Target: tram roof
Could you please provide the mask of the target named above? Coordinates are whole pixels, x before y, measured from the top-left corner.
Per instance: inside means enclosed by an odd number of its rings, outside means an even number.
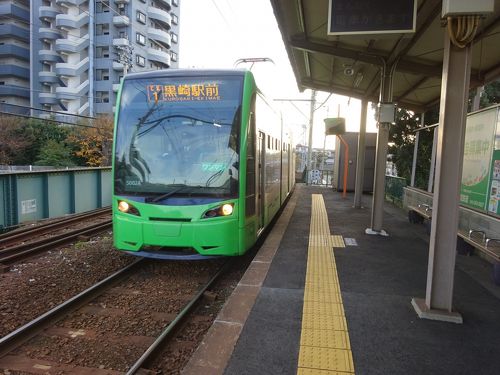
[[[249,71],[245,69],[233,69],[173,69],[157,70],[151,71],[126,74],[126,80],[133,79],[149,78],[170,77],[178,77],[182,76],[184,77],[189,76],[193,77],[212,76],[243,76]]]
[[[378,102],[382,59],[387,61],[388,65],[397,60],[393,90],[393,99],[399,106],[420,112],[432,107],[439,103],[440,98],[445,29],[442,24],[441,16],[442,0],[417,0],[417,11],[416,32],[411,34],[374,34],[327,36],[329,0],[271,0],[272,5],[300,91],[309,88]],[[500,0],[495,0],[495,11],[482,19],[473,42],[470,88],[479,87],[498,78],[500,73]],[[346,66],[353,66],[354,75],[343,74]]]

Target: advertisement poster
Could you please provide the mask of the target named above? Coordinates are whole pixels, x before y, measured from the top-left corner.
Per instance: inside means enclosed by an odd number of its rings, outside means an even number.
[[[495,214],[500,215],[500,203],[499,205],[500,197],[500,150],[495,150],[493,155],[491,181],[489,193],[488,212]]]
[[[490,175],[494,175],[491,170],[492,168],[492,157],[494,145],[494,138],[496,134],[497,116],[498,108],[496,107],[489,110],[470,115],[468,116],[466,129],[464,150],[463,169],[461,186],[460,201],[461,204],[468,207],[485,211],[495,206],[491,201],[493,185],[490,187]],[[496,187],[500,182],[500,178],[495,185],[495,197],[496,195]]]

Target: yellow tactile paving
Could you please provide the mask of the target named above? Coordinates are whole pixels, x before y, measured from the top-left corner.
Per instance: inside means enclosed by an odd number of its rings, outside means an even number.
[[[303,309],[303,314],[319,315],[340,316],[345,316],[343,305],[340,303],[333,303],[315,302],[311,302],[306,304]]]
[[[328,219],[322,196],[317,194],[313,194],[306,277],[302,323],[301,341],[300,346],[298,375],[347,374],[355,373],[347,326],[333,251],[333,247],[345,247],[342,236],[330,234]]]
[[[350,349],[350,344],[348,334],[344,331],[331,331],[308,329],[303,329],[301,337],[301,345],[308,346],[342,349],[346,350]]]
[[[315,369],[303,368],[299,368],[297,374],[300,375],[341,375],[352,374],[352,372],[348,372],[334,371]]]
[[[352,360],[352,355],[350,350],[303,346],[301,349],[299,356],[299,367],[308,368],[312,368],[324,370],[329,370],[347,372],[353,372],[354,368]]]
[[[344,248],[345,246],[345,244],[342,236],[340,235],[332,235],[331,237],[331,241],[332,247],[340,248]]]

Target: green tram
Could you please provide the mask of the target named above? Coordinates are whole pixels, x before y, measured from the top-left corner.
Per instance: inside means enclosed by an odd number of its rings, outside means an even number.
[[[113,151],[113,230],[115,248],[135,255],[167,259],[204,259],[211,256],[238,256],[248,250],[277,213],[294,187],[294,155],[290,132],[283,126],[280,114],[275,112],[257,87],[252,72],[240,70],[167,70],[126,75],[118,94]]]

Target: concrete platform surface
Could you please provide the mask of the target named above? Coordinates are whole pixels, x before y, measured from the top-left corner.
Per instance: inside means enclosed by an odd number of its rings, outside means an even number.
[[[185,374],[298,374],[310,225],[312,194],[321,194],[324,200],[331,234],[343,236],[346,247],[333,249],[346,319],[355,374],[500,374],[500,287],[493,283],[491,265],[477,256],[457,256],[455,275],[454,306],[463,318],[463,325],[419,318],[412,305],[412,298],[425,298],[428,254],[428,236],[423,225],[408,223],[406,212],[389,203],[385,204],[384,229],[389,233],[388,237],[366,235],[364,230],[370,226],[370,196],[363,196],[364,209],[352,209],[353,195],[348,194],[346,200],[331,189],[299,185],[280,220],[257,255],[257,263],[246,278],[246,283],[241,283],[219,316],[190,363],[184,370]],[[303,374],[328,374],[333,373],[312,368]],[[217,336],[217,341],[212,341],[211,336]]]

